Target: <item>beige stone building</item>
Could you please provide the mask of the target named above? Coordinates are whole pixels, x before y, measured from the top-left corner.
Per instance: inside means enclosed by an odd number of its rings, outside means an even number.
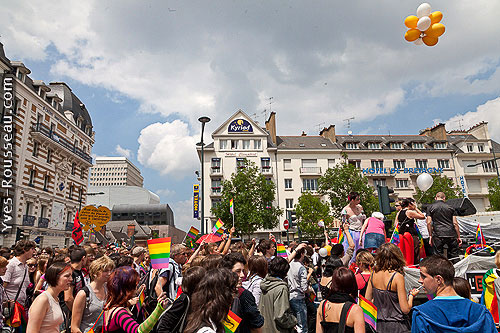
[[[90,186],[102,187],[113,186],[134,186],[143,187],[143,178],[139,169],[125,157],[97,157],[95,160],[95,165],[91,168],[89,182],[90,180]]]

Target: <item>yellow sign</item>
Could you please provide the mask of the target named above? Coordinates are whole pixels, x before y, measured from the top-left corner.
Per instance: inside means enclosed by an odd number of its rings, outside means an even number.
[[[95,231],[100,231],[102,227],[111,219],[111,212],[107,207],[103,206],[97,208],[94,206],[90,205],[85,207],[80,211],[79,216],[79,221],[82,225],[84,231],[87,231],[91,229]]]

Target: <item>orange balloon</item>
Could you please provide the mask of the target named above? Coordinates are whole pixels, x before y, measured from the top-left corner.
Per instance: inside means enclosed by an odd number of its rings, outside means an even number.
[[[435,37],[426,36],[422,38],[425,45],[429,46],[433,46],[437,44],[438,43],[438,39],[439,38]]]
[[[445,26],[443,24],[439,23],[434,23],[436,24],[431,25],[431,27],[425,31],[425,34],[430,37],[435,37],[435,38],[439,37],[444,34],[445,30]]]
[[[417,27],[417,23],[419,19],[417,16],[411,15],[407,17],[406,17],[404,21],[404,23],[407,27],[411,29],[415,29]]]
[[[416,29],[409,29],[405,34],[405,38],[408,42],[412,42],[416,40],[420,37],[420,30]]]
[[[443,15],[442,12],[438,11],[436,11],[432,13],[428,16],[431,18],[431,25],[437,23],[439,23],[442,19]]]

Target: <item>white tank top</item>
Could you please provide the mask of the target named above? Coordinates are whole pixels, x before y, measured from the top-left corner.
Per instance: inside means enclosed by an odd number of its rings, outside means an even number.
[[[40,327],[40,332],[47,333],[60,333],[59,328],[62,323],[64,319],[62,311],[58,301],[52,297],[52,295],[46,291],[38,297],[43,297],[44,295],[48,299],[49,307],[44,318]]]

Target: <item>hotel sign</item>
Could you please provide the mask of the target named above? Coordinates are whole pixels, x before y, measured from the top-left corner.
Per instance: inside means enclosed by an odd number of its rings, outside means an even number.
[[[198,219],[199,217],[199,186],[198,184],[194,184],[193,187],[193,218]]]
[[[253,133],[253,128],[251,124],[246,120],[242,119],[234,119],[229,125],[228,129],[228,133]]]
[[[403,173],[407,174],[436,173],[441,173],[443,172],[443,168],[363,168],[362,170],[363,174],[375,174],[379,175],[390,174],[398,174]]]

